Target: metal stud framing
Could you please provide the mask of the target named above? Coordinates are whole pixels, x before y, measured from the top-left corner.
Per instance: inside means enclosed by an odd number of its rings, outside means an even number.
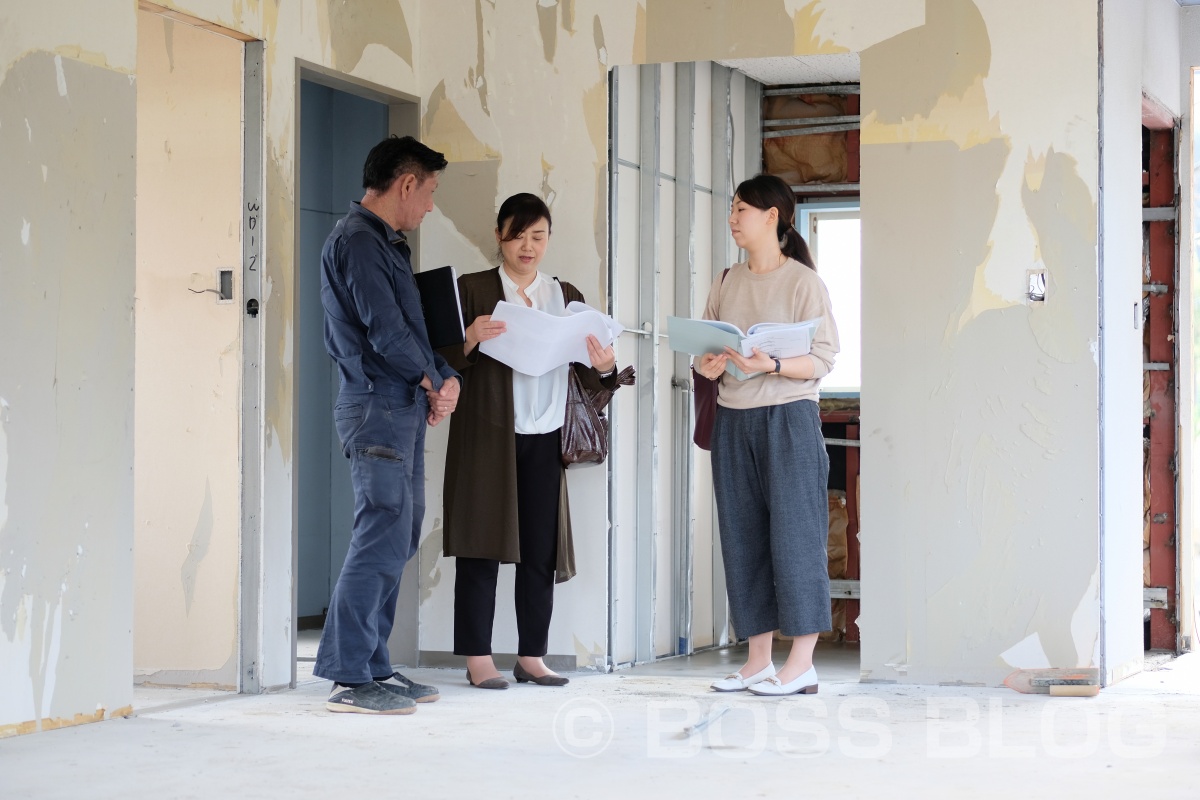
[[[694,449],[692,443],[692,404],[689,355],[675,353],[672,385],[677,402],[674,448],[673,492],[674,500],[673,527],[673,552],[674,558],[673,607],[675,654],[692,653],[693,584],[694,502]],[[693,301],[695,281],[695,141],[696,67],[695,63],[679,63],[675,69],[676,90],[675,127],[675,281],[674,313],[679,316],[694,317]]]
[[[242,507],[239,588],[239,668],[238,691],[245,693],[262,692],[262,657],[263,559],[262,555],[263,449],[263,387],[261,370],[263,346],[263,317],[259,309],[262,299],[263,183],[263,42],[251,41],[244,46],[243,232],[242,302],[244,309],[242,320],[243,360],[241,413]],[[293,660],[292,683],[296,679]]]
[[[733,142],[733,127],[730,112],[732,70],[714,63],[712,67],[711,94],[712,120],[712,230],[711,265],[708,279],[709,285],[722,270],[731,264],[732,247],[727,224],[733,188],[731,155]],[[730,643],[728,603],[720,601],[726,597],[725,576],[719,542],[719,520],[714,497],[712,500],[712,582],[714,638],[715,644],[722,645]]]
[[[660,145],[661,68],[656,64],[640,67],[639,202],[641,225],[639,231],[638,320],[642,335],[637,339],[638,361],[644,375],[637,383],[637,430],[638,434],[636,512],[636,611],[635,660],[639,663],[654,659],[654,623],[657,532],[656,495],[658,418],[658,373],[660,192],[659,183]]]
[[[1175,174],[1175,130],[1152,130],[1150,137],[1149,201],[1158,218],[1144,223],[1151,283],[1146,286],[1148,311],[1145,330],[1150,362],[1142,367],[1149,373],[1148,462],[1150,494],[1149,588],[1166,588],[1166,606],[1150,608],[1150,648],[1174,651],[1177,647],[1178,623],[1177,596],[1178,564],[1177,427],[1175,371],[1177,363],[1176,341],[1177,337],[1175,286],[1177,274],[1175,255],[1177,250],[1175,228],[1176,179]],[[1162,209],[1171,209],[1169,218]]]

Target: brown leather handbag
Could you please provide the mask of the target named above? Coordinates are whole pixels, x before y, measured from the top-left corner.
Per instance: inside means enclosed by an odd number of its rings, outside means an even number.
[[[692,379],[695,423],[693,441],[695,445],[707,451],[711,451],[711,440],[716,414],[719,380],[710,380],[696,371],[693,366],[692,371]]]
[[[711,439],[716,415],[719,380],[710,380],[699,373],[692,367],[692,381],[694,405],[694,428],[693,441],[695,445],[707,451],[711,451]],[[721,276],[722,286],[730,270],[726,267]]]
[[[568,384],[565,419],[561,432],[561,454],[563,466],[602,464],[609,452],[609,422],[606,409],[616,389],[623,385],[633,385],[635,381],[635,372],[632,365],[625,367],[617,376],[614,388],[591,392],[584,388],[574,365],[568,372]]]

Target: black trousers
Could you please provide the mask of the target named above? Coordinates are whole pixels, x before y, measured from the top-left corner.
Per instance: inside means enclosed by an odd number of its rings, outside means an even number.
[[[516,454],[520,563],[516,564],[514,599],[519,640],[517,653],[521,656],[541,657],[547,654],[549,625],[552,617],[554,581],[557,552],[560,481],[561,477],[560,430],[545,434],[516,435]],[[457,557],[456,562],[454,623],[454,654],[468,656],[490,655],[499,564],[497,560]]]

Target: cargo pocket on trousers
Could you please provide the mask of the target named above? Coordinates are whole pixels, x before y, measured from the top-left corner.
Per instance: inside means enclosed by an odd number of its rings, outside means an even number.
[[[362,404],[352,403],[338,403],[334,408],[333,414],[335,431],[342,446],[343,455],[348,459],[351,455],[348,443],[352,441],[354,436],[361,429],[364,419],[364,412]]]
[[[407,460],[399,450],[385,445],[355,445],[357,468],[366,499],[371,507],[395,514],[401,514],[409,482],[409,469]]]

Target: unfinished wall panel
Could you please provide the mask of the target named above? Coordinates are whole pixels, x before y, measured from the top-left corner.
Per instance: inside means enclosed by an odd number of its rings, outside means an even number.
[[[135,90],[127,73],[33,47],[54,42],[46,33],[55,10],[48,5],[7,14],[0,55],[0,168],[7,190],[0,194],[0,473],[0,681],[0,737],[126,714],[131,701],[132,533],[133,318]],[[109,48],[115,64],[132,62],[122,37],[103,24],[92,36],[79,39],[96,48]],[[9,47],[11,34],[33,49],[17,57]]]
[[[863,381],[862,398],[862,663],[864,679],[928,683],[949,680],[995,684],[1013,669],[1031,666],[1096,666],[1099,658],[1098,521],[1097,295],[1096,6],[1081,2],[1040,6],[1015,19],[1007,3],[928,2],[924,24],[862,52]],[[1024,296],[1027,269],[1046,269],[1052,288],[1043,304],[1031,305]],[[1026,100],[1033,87],[1054,102],[1034,108]],[[1041,83],[1052,59],[1054,86]],[[1133,537],[1140,533],[1134,502]]]
[[[529,191],[544,197],[554,216],[554,230],[542,269],[576,285],[593,306],[607,308],[608,69],[617,54],[633,47],[636,3],[574,3],[573,30],[563,3],[497,9],[488,3],[457,3],[458,11],[449,14],[444,3],[423,2],[420,17],[424,48],[419,62],[427,103],[421,124],[425,142],[449,155],[456,178],[441,185],[435,198],[437,209],[423,224],[421,267],[455,264],[461,273],[497,265],[493,230],[498,203],[515,192]],[[608,477],[605,469],[581,469],[568,472],[578,576],[557,588],[549,651],[587,666],[607,661],[608,533]],[[430,531],[422,541],[423,578],[421,632],[421,651],[444,654],[452,649],[453,560],[440,558],[441,540]],[[517,638],[511,605],[511,570],[502,569],[494,642],[497,652],[514,652]],[[428,492],[429,517],[440,516],[441,475],[430,480]],[[628,364],[632,355],[623,341],[617,348],[618,361]],[[615,396],[617,409],[634,394],[627,388]]]
[[[861,51],[864,298],[863,472],[863,665],[869,680],[992,682],[1022,664],[1098,665],[1102,637],[1119,644],[1105,653],[1113,677],[1137,665],[1119,617],[1140,615],[1138,567],[1139,436],[1118,420],[1138,417],[1140,380],[1120,381],[1138,359],[1136,334],[1106,323],[1131,317],[1137,290],[1126,274],[1099,270],[1100,219],[1104,218],[1105,265],[1121,263],[1138,209],[1115,200],[1129,165],[1105,162],[1105,208],[1099,200],[1098,6],[1090,0],[1041,3],[992,0],[762,0],[733,23],[686,3],[588,0],[523,6],[503,15],[487,2],[410,0],[380,5],[179,0],[171,8],[266,40],[263,214],[263,425],[251,432],[263,454],[260,640],[248,659],[267,687],[291,681],[297,313],[294,278],[297,61],[425,100],[428,142],[475,169],[442,198],[423,228],[422,256],[469,269],[491,265],[480,210],[519,190],[551,198],[556,225],[547,267],[602,304],[609,297],[607,75],[612,66],[646,62]],[[132,570],[133,272],[136,4],[109,0],[84,19],[67,1],[14,6],[1,30],[0,134],[8,191],[0,199],[1,340],[23,342],[0,361],[0,670],[16,691],[0,699],[0,726],[101,717],[126,703],[131,672]],[[561,593],[551,648],[603,663],[607,642],[609,508],[605,473],[595,469],[572,477],[581,573]],[[420,561],[429,578],[422,637],[442,636],[447,580],[434,546]],[[1142,64],[1114,37],[1106,85],[1137,99]],[[1122,134],[1138,115],[1121,100],[1105,106],[1106,157],[1138,151]],[[1105,594],[1120,610],[1101,631],[1099,549],[1101,517],[1116,546],[1106,552]],[[1143,27],[1124,16],[1133,4],[1115,3],[1104,28],[1143,42]],[[1022,289],[1029,269],[1045,269],[1051,285],[1043,306],[1030,306]],[[639,225],[636,193],[610,217],[617,226]],[[436,530],[440,493],[431,481],[426,543]],[[1105,382],[1105,440],[1100,449],[1101,363]],[[87,629],[78,623],[80,595],[89,598]],[[1103,291],[1106,337],[1101,353],[1099,299]],[[445,101],[435,110],[431,101],[443,81]],[[630,409],[619,392],[615,414]]]
[[[238,549],[241,513],[239,431],[241,376],[241,125],[242,43],[156,15],[139,12],[137,287],[137,364],[135,434],[135,669],[139,680],[164,684],[236,686]],[[218,275],[223,268],[238,276],[232,303],[220,301]]]

